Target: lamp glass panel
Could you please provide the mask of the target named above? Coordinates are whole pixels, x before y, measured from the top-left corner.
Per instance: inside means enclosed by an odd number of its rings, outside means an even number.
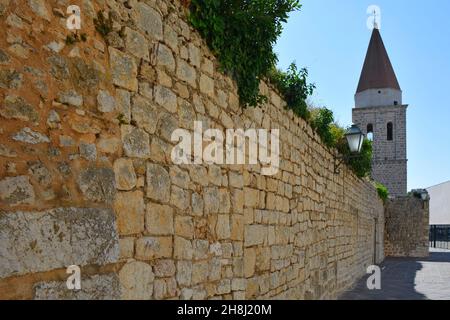
[[[350,150],[352,153],[359,152],[361,148],[362,144],[361,134],[351,134],[349,135],[347,135],[347,140]]]

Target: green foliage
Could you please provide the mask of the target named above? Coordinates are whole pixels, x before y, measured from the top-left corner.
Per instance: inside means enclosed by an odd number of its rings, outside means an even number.
[[[299,0],[191,0],[189,20],[205,40],[213,54],[218,58],[222,70],[236,81],[241,104],[245,106],[255,106],[268,99],[260,94],[259,88],[260,80],[267,77],[272,84],[278,89],[286,102],[287,108],[310,123],[313,128],[320,136],[325,145],[331,148],[335,147],[345,156],[350,156],[350,151],[344,137],[345,130],[334,123],[333,111],[323,108],[309,109],[306,100],[312,94],[316,86],[307,82],[308,73],[307,69],[299,69],[293,62],[285,73],[275,68],[277,58],[273,50],[273,46],[282,31],[282,23],[286,22],[289,13],[300,9]],[[363,145],[360,157],[349,159],[348,164],[358,177],[365,177],[371,172],[372,145],[370,141],[366,140]],[[99,15],[98,21],[105,21],[104,17]]]
[[[380,183],[376,182],[375,185],[376,188],[379,196],[383,201],[384,202],[388,199],[389,193],[387,187]]]
[[[268,75],[270,82],[274,84],[283,96],[287,104],[287,109],[292,109],[295,114],[307,120],[310,117],[306,100],[308,96],[312,95],[316,85],[307,83],[308,72],[306,68],[298,70],[296,64],[292,63],[286,72],[281,71],[275,68],[271,69]]]
[[[345,137],[346,130],[337,124],[334,119],[333,112],[326,108],[313,108],[308,112],[310,113],[309,122],[312,127],[318,134],[324,144],[331,148],[336,148],[341,155],[347,160],[346,163],[359,178],[368,176],[371,172],[372,154],[372,142],[366,139],[364,140],[360,154],[357,156],[352,155]]]
[[[358,158],[351,158],[348,163],[348,164],[353,171],[358,177],[362,178],[370,175],[371,170],[372,166],[372,142],[366,138],[363,143],[361,151]]]
[[[336,141],[336,147],[339,152],[346,157],[350,157],[347,164],[358,177],[362,178],[370,175],[371,170],[372,166],[372,142],[366,138],[364,141],[361,150],[357,157],[351,157],[352,155],[345,137],[343,137]],[[344,132],[346,130],[340,129]],[[341,133],[338,134],[341,135]]]
[[[94,19],[94,24],[97,31],[98,32],[104,37],[106,37],[109,33],[113,31],[113,21],[110,14],[106,17],[103,10],[97,12],[97,18]]]
[[[67,36],[65,41],[66,45],[72,45],[78,42],[83,41],[81,42],[86,42],[87,40],[87,35],[84,33],[83,32],[80,36],[78,33],[74,33],[67,35]]]
[[[117,120],[118,120],[120,125],[127,124],[127,120],[126,122],[125,115],[121,113],[117,116]]]
[[[277,61],[277,57],[273,51],[273,46],[282,31],[282,23],[286,22],[290,12],[300,9],[299,0],[192,0],[190,7],[190,14],[189,19],[191,23],[199,32],[206,41],[213,53],[218,57],[223,71],[233,77],[237,84],[241,104],[245,106],[255,106],[268,99],[260,95],[259,88],[260,80],[268,74]]]
[[[334,147],[336,144],[336,139],[332,131],[332,125],[334,122],[334,116],[332,111],[326,108],[319,108],[311,110],[310,115],[310,119],[309,121],[312,127],[319,135],[322,139],[323,143],[329,147]]]
[[[72,45],[76,43],[77,42],[74,36],[75,35],[70,34],[66,36],[66,40],[65,41],[66,45]]]

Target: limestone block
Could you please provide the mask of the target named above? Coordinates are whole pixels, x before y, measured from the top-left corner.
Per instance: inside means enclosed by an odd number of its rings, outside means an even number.
[[[83,104],[83,96],[73,90],[68,90],[70,91],[60,92],[58,94],[58,102],[72,106],[77,107],[81,107]]]
[[[189,43],[188,46],[189,55],[189,59],[192,65],[197,66],[195,67],[200,68],[201,60],[201,50],[196,46],[192,43]]]
[[[172,186],[171,191],[170,203],[179,209],[183,211],[184,211],[189,207],[190,201],[190,196],[189,192],[183,189],[176,186]]]
[[[78,185],[84,196],[88,200],[96,202],[104,202],[108,203],[112,202],[116,193],[115,177],[113,169],[107,168],[99,168],[91,167],[86,169],[81,172],[78,178]]]
[[[219,281],[218,285],[217,283],[216,294],[220,295],[230,293],[231,291],[231,280],[229,279],[224,279],[220,281]]]
[[[256,245],[263,244],[264,241],[266,237],[267,231],[265,227],[261,225],[246,225],[245,227],[244,242],[246,247],[248,247]]]
[[[177,271],[176,278],[179,285],[180,286],[190,286],[192,281],[192,262],[188,261],[178,261],[177,264]]]
[[[144,230],[144,208],[143,191],[136,191],[132,192],[118,192],[114,201],[114,209],[116,213],[117,219],[117,223],[120,235],[125,235],[138,234]]]
[[[206,259],[208,256],[209,244],[208,240],[195,239],[197,240],[193,240],[193,257],[195,260]]]
[[[193,264],[192,273],[192,285],[195,285],[201,283],[206,282],[208,277],[208,268],[209,270],[208,262],[204,261],[200,262],[197,262]]]
[[[150,61],[148,43],[144,36],[137,32],[125,26],[125,47],[127,51],[138,58],[141,58],[147,61]]]
[[[125,154],[129,157],[144,158],[148,158],[150,155],[150,139],[148,133],[141,129],[128,125],[121,125],[121,131],[123,147]]]
[[[255,208],[258,206],[259,200],[259,192],[257,189],[249,188],[244,188],[244,197],[245,205],[246,207]]]
[[[61,281],[39,282],[34,285],[34,299],[37,300],[118,300],[121,296],[119,277],[113,273],[108,274],[94,275],[86,278],[84,277],[81,278],[81,290],[69,290],[65,281]]]
[[[174,260],[163,259],[161,260],[157,260],[154,265],[154,270],[155,276],[160,277],[170,277],[174,276],[176,272],[176,268]]]
[[[193,239],[194,235],[194,223],[192,217],[188,216],[176,216],[175,219],[175,234],[182,237],[189,239]]]
[[[115,178],[117,189],[127,191],[133,189],[136,185],[137,179],[132,160],[124,158],[119,158],[114,163],[114,168]]]
[[[145,33],[150,37],[156,40],[162,40],[163,36],[163,29],[162,18],[160,14],[154,9],[143,2],[138,2],[135,10],[136,16],[135,18],[138,28]]]
[[[123,120],[128,123],[131,121],[131,96],[129,91],[121,89],[117,89],[116,91],[117,105],[117,109],[119,113],[123,116]]]
[[[121,299],[128,300],[151,300],[153,292],[154,275],[152,271],[152,267],[145,263],[137,261],[133,261],[128,263],[123,266],[119,273],[120,284],[121,288]]]
[[[29,177],[25,176],[19,176],[15,177],[7,177],[0,181],[0,203],[9,205],[13,206],[23,204],[33,204],[35,200],[35,193],[33,187],[29,181]]]
[[[131,238],[133,237],[129,238],[122,238],[119,240],[120,254],[120,259],[128,259],[133,257],[134,255],[134,242],[135,238]]]
[[[170,235],[174,234],[174,210],[170,207],[166,205],[161,205],[153,203],[148,203],[147,206],[146,217],[145,222],[146,230],[152,235]]]
[[[222,264],[220,259],[218,258],[214,258],[210,261],[209,265],[209,269],[208,278],[210,281],[216,281],[220,279],[221,279],[222,268]]]
[[[229,215],[219,214],[218,217],[215,230],[216,230],[216,234],[218,239],[229,239],[231,234],[230,228],[230,224]]]
[[[203,73],[200,77],[200,91],[205,94],[211,97],[215,96],[214,95],[214,80],[204,74]]]
[[[170,178],[169,174],[164,167],[156,164],[148,163],[146,177],[147,175],[147,192],[146,194],[148,198],[166,203],[170,200]]]
[[[12,137],[13,140],[30,144],[50,143],[50,139],[45,135],[39,132],[33,130],[27,127],[23,128],[19,131],[20,132],[15,133]]]
[[[192,214],[196,216],[201,216],[203,215],[204,205],[203,197],[197,193],[192,193],[191,201],[192,207]]]
[[[242,241],[244,238],[244,217],[240,215],[232,215],[231,218],[231,229],[230,238],[231,240]]]
[[[177,97],[174,92],[170,89],[166,87],[158,85],[156,85],[154,90],[155,102],[166,109],[167,111],[171,113],[175,113],[177,110]]]
[[[183,238],[181,237],[175,236],[174,243],[174,258],[179,259],[191,260],[193,255],[193,249],[191,241]]]
[[[48,21],[50,21],[51,17],[49,12],[46,6],[46,2],[43,0],[28,0],[28,3],[33,12],[40,17]]]
[[[138,127],[143,129],[150,134],[154,134],[156,130],[157,126],[158,118],[158,114],[152,105],[146,99],[138,95],[133,98],[132,110],[132,119],[134,120]]]
[[[134,92],[138,90],[137,72],[138,68],[134,58],[116,49],[109,47],[110,61],[111,66],[112,80],[115,85]]]
[[[247,279],[253,276],[255,271],[256,259],[256,250],[252,248],[249,248],[244,250],[244,275]]]
[[[58,208],[40,212],[6,212],[0,215],[0,266],[0,278],[11,276],[44,271],[66,267],[73,264],[81,266],[93,264],[102,265],[117,262],[119,257],[118,236],[115,221],[114,213],[109,209],[79,208]]]
[[[175,71],[175,60],[172,53],[170,49],[164,45],[160,44],[159,44],[158,48],[157,57],[157,64],[166,68],[167,68],[168,71],[173,72]]]
[[[219,191],[217,187],[208,187],[204,189],[204,195],[205,213],[215,213],[219,212],[220,196]]]
[[[89,161],[95,161],[97,158],[97,154],[96,145],[94,144],[87,143],[81,142],[79,146],[80,156],[85,159]]]
[[[172,237],[145,237],[139,238],[136,242],[136,258],[144,260],[149,260],[163,258],[168,258],[172,257]]]
[[[0,110],[0,115],[7,119],[16,119],[24,121],[28,121],[35,122],[39,120],[39,115],[35,108],[25,101],[23,98],[9,95],[5,97],[5,98],[2,106]]]
[[[116,102],[115,99],[108,91],[104,90],[100,90],[97,96],[97,98],[98,110],[104,113],[112,112],[115,111],[116,106]]]
[[[185,61],[181,59],[179,59],[177,65],[177,77],[181,80],[186,82],[193,87],[196,88],[196,70]]]

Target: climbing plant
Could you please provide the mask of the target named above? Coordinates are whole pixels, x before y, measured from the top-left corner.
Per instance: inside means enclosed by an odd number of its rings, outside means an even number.
[[[223,71],[231,76],[237,83],[240,101],[243,106],[255,106],[267,99],[259,93],[260,80],[265,77],[277,62],[277,57],[273,50],[274,45],[282,31],[282,24],[287,21],[288,14],[301,8],[298,0],[191,0],[189,21],[199,32],[206,41],[213,53],[218,57]]]
[[[346,163],[358,177],[362,178],[370,175],[372,164],[372,142],[367,139],[364,140],[360,154],[356,157],[350,157],[351,153],[345,135],[346,129],[337,124],[334,119],[333,112],[326,108],[314,108],[309,111],[309,121],[312,127],[318,134],[321,138],[324,144],[331,148],[336,148],[338,152],[348,159]]]
[[[376,182],[375,185],[376,188],[379,196],[383,201],[384,202],[388,199],[389,193],[387,187],[380,183]]]
[[[189,7],[189,21],[205,40],[213,54],[218,58],[222,71],[232,77],[237,83],[241,106],[255,106],[268,99],[260,94],[259,87],[261,79],[269,80],[278,90],[286,102],[286,108],[291,109],[297,115],[308,121],[321,138],[325,145],[331,148],[337,148],[339,152],[348,156],[350,152],[344,137],[345,130],[336,124],[331,110],[325,108],[309,109],[307,103],[307,98],[313,94],[316,85],[308,83],[308,71],[304,68],[299,70],[293,62],[285,72],[276,68],[277,57],[273,50],[274,45],[282,31],[282,24],[287,21],[288,14],[301,8],[299,0],[192,0],[182,2]],[[348,164],[358,177],[367,176],[371,170],[372,144],[367,139],[362,146],[361,157],[349,160]]]
[[[298,69],[295,63],[291,63],[291,64],[286,72],[281,71],[273,67],[270,71],[267,76],[270,82],[273,83],[283,96],[283,97],[286,102],[288,109],[292,109],[294,113],[304,119],[308,120],[309,116],[308,107],[306,101],[308,96],[312,95],[315,88],[315,84],[308,84],[307,80],[308,72],[306,68],[299,70]]]

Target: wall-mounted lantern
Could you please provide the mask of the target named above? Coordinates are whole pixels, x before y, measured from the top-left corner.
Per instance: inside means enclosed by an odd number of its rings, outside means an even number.
[[[345,135],[351,154],[345,156],[339,155],[341,156],[335,156],[334,171],[335,174],[339,174],[340,172],[339,168],[342,163],[354,158],[360,157],[360,154],[365,136],[358,126],[353,125],[346,131]]]

